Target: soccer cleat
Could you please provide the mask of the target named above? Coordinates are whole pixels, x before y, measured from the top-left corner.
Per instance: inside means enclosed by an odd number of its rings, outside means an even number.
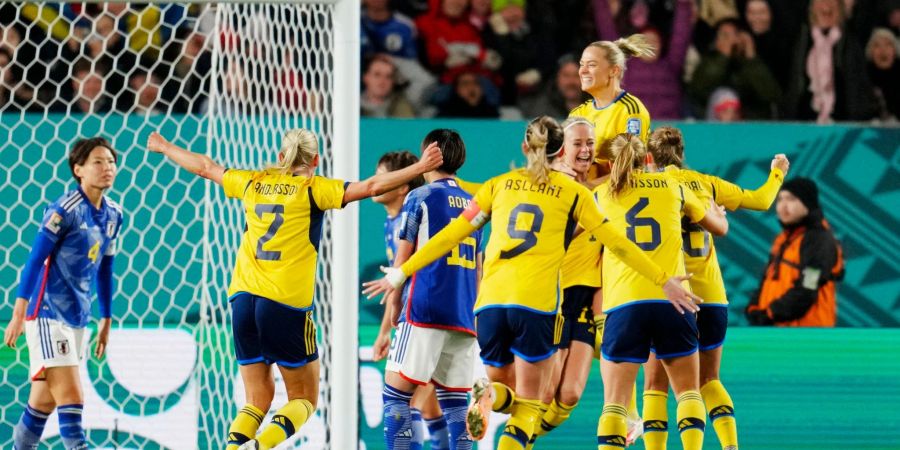
[[[466,428],[472,439],[477,441],[482,439],[485,435],[488,425],[489,418],[492,411],[493,397],[493,388],[491,383],[486,377],[478,380],[474,383],[472,393],[473,393],[472,402],[469,407],[466,416]]]
[[[253,440],[248,441],[241,445],[238,449],[239,450],[260,450],[261,448],[257,440],[253,438]]]
[[[626,420],[627,422],[626,447],[634,444],[642,435],[644,431],[643,421],[640,416],[628,416]]]

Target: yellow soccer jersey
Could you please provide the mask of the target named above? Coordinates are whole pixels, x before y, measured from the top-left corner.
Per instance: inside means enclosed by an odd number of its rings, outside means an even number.
[[[755,190],[746,190],[734,184],[715,176],[682,169],[682,171],[695,174],[694,178],[698,180],[702,178],[709,188],[716,203],[723,206],[732,211],[741,208],[763,211],[769,209],[776,198],[784,179],[784,173],[779,169],[775,168],[770,171],[768,179],[764,184]]]
[[[474,196],[481,187],[482,183],[473,182],[464,180],[458,177],[453,177],[461,189],[462,189],[467,193]]]
[[[489,179],[477,193],[474,200],[484,213],[491,214],[492,231],[486,250],[483,278],[475,307],[476,311],[490,307],[519,307],[543,313],[556,313],[561,299],[558,274],[567,247],[578,223],[590,230],[601,225],[603,220],[587,189],[564,174],[551,171],[548,183],[533,184],[527,171],[520,169]]]
[[[635,171],[629,187],[613,199],[609,194],[609,184],[605,183],[597,187],[594,192],[602,213],[610,220],[614,227],[624,231],[626,236],[639,247],[668,274],[680,275],[685,274],[684,259],[682,255],[682,213],[696,223],[703,219],[707,209],[691,191],[682,188],[678,180],[665,173],[647,173]],[[626,265],[618,255],[610,252],[604,255],[602,264],[604,296],[603,307],[604,312],[634,302],[649,300],[662,300],[666,298],[661,286],[653,284]]]
[[[649,137],[651,121],[649,113],[641,101],[634,96],[624,91],[610,104],[601,108],[595,107],[593,99],[589,100],[570,111],[569,117],[582,117],[594,124],[596,148],[595,164],[606,164],[609,159],[609,141],[617,135],[626,132],[639,136],[645,144]]]
[[[231,169],[224,173],[223,187],[227,197],[242,199],[246,218],[246,223],[228,293],[229,297],[241,292],[247,292],[299,309],[311,309],[314,296],[318,248],[325,210],[341,208],[345,185],[343,181],[316,176],[310,178],[289,174],[285,175],[273,170],[253,171]]]
[[[574,286],[580,286],[601,287],[601,257],[600,253],[602,245],[594,232],[583,231],[574,238],[566,253],[561,266],[561,288],[565,289]]]
[[[683,248],[686,272],[693,274],[689,281],[692,291],[703,299],[705,304],[727,304],[727,300],[724,282],[718,261],[713,236],[697,224],[685,218],[682,223]],[[707,205],[715,190],[708,176],[691,170],[681,169],[675,166],[666,166],[665,171],[679,180],[684,188],[691,190],[703,205]]]

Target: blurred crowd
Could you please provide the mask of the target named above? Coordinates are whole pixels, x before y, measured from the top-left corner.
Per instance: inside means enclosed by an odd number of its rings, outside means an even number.
[[[564,118],[572,108],[588,99],[580,90],[579,61],[582,49],[592,41],[613,39],[643,32],[658,49],[655,58],[628,61],[623,87],[643,101],[654,119],[692,119],[718,121],[756,120],[837,121],[896,121],[900,114],[900,65],[897,61],[900,26],[900,0],[363,0],[362,25],[362,115],[376,117],[532,117],[543,113]]]
[[[203,29],[211,30],[213,17],[202,17],[207,8],[182,4],[168,4],[131,6],[123,3],[82,3],[22,4],[4,2],[0,7],[0,112],[32,112],[102,113],[112,111],[146,114],[166,112],[196,112],[205,107],[211,56]]]
[[[362,33],[361,114],[373,117],[468,117],[516,119],[544,114],[560,117],[587,99],[580,89],[579,64],[581,50],[591,41],[612,39],[643,32],[658,49],[655,58],[628,61],[623,87],[644,102],[653,119],[743,120],[856,121],[895,122],[900,115],[900,43],[900,0],[362,0]],[[248,71],[255,70],[252,63],[223,64],[221,77],[211,77],[211,7],[185,4],[18,4],[7,2],[0,5],[0,111],[183,113],[205,111],[211,78],[224,91],[300,107],[314,97],[305,73],[310,63],[302,52],[287,50],[275,57],[285,73],[267,73],[265,84],[277,85],[274,94],[261,94],[247,85]],[[227,49],[229,36],[223,32],[218,36]]]

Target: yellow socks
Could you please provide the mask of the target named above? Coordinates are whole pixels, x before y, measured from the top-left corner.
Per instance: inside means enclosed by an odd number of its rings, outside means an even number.
[[[683,450],[702,450],[705,425],[705,417],[706,413],[700,393],[695,390],[681,392],[677,399],[677,411],[678,427],[682,443]]]
[[[732,400],[722,384],[719,380],[713,380],[704,385],[700,390],[710,418],[723,450],[738,450],[738,445],[736,422],[734,415],[734,408]]]
[[[618,450],[625,447],[627,430],[626,419],[627,410],[624,405],[614,404],[605,404],[603,408],[601,416],[598,422],[597,434],[598,450]]]
[[[551,405],[546,403],[541,402],[540,407],[540,415],[533,428],[531,437],[525,449],[530,450],[534,447],[535,442],[538,437],[547,433],[555,427],[546,427],[544,426],[546,418],[549,412]],[[555,398],[553,401],[555,405]]]
[[[294,434],[307,420],[314,413],[315,409],[309,401],[304,399],[297,399],[290,401],[284,406],[276,412],[272,420],[264,429],[257,439],[262,449],[266,450],[276,446]]]
[[[494,390],[494,395],[492,409],[494,411],[509,414],[511,413],[511,409],[515,400],[515,395],[513,390],[504,384],[497,382],[491,382]]]
[[[266,413],[251,404],[247,404],[238,412],[229,429],[228,438],[226,446],[226,450],[235,450],[244,443],[254,438],[259,427]]]
[[[541,417],[541,407],[542,403],[538,400],[533,400],[516,398],[513,404],[512,409],[511,416],[507,422],[497,446],[497,450],[524,450],[528,444],[534,429]]]
[[[606,314],[600,313],[602,314],[597,314],[593,317],[595,328],[594,358],[599,360],[602,358],[601,351],[601,347],[603,340],[603,332],[605,324]]]
[[[643,394],[643,417],[644,431],[643,438],[646,450],[665,450],[668,436],[667,396],[667,392],[651,390],[645,390]]]

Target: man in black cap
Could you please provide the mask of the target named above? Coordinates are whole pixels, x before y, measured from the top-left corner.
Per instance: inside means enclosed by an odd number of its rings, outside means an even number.
[[[817,186],[811,179],[795,178],[785,182],[778,195],[776,211],[783,230],[776,238],[771,249],[770,258],[758,291],[745,310],[748,320],[753,325],[803,326],[814,327],[834,327],[836,320],[835,282],[843,277],[843,260],[840,247],[823,215],[819,203]]]

